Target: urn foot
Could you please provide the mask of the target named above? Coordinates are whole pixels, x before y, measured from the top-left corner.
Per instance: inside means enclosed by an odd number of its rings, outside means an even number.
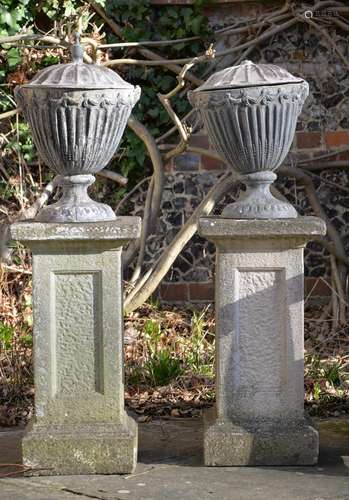
[[[244,175],[243,180],[247,188],[246,192],[234,203],[227,206],[222,213],[223,217],[237,219],[269,219],[298,218],[297,212],[289,202],[281,200],[272,195],[270,191],[270,186],[278,176],[270,171],[264,171],[246,175]]]
[[[96,202],[90,198],[87,192],[88,187],[94,182],[95,178],[93,175],[75,175],[60,178],[59,183],[63,191],[62,196],[59,201],[43,208],[39,213],[35,220],[42,222],[88,222],[109,221],[117,219],[114,212],[108,205]]]

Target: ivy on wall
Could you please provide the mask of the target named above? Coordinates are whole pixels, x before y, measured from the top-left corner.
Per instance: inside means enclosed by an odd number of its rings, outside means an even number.
[[[207,18],[203,14],[203,2],[199,0],[190,6],[152,5],[149,0],[108,0],[105,4],[106,11],[109,17],[115,20],[123,29],[123,33],[126,41],[134,42],[142,40],[170,40],[198,36],[203,38],[191,42],[169,45],[161,49],[157,48],[157,52],[169,59],[195,56],[203,51],[205,47],[203,40],[209,39],[210,31]],[[141,98],[134,111],[135,116],[142,122],[155,137],[165,132],[173,123],[157,97],[157,93],[167,93],[177,85],[176,75],[164,67],[121,66],[118,70],[127,81],[141,86],[142,90]],[[120,152],[125,151],[119,161],[119,167],[124,176],[129,177],[131,185],[150,172],[150,164],[143,143],[131,130],[127,129],[120,147]],[[170,101],[176,112],[181,116],[190,110],[190,105],[187,99],[179,95]],[[113,58],[121,58],[126,54],[124,49],[113,49]],[[108,43],[116,43],[121,41],[114,35],[107,35]]]

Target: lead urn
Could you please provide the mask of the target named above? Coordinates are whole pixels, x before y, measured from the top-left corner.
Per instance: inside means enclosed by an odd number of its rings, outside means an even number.
[[[72,46],[72,63],[54,65],[39,72],[29,83],[16,88],[16,98],[23,111],[32,131],[34,143],[42,160],[58,175],[58,183],[62,189],[62,195],[59,201],[42,209],[35,220],[43,222],[91,222],[116,219],[113,210],[107,205],[93,201],[86,191],[95,179],[93,174],[103,169],[113,157],[119,144],[132,109],[140,97],[140,88],[125,81],[115,72],[103,66],[83,63],[83,50],[79,43],[79,35],[75,34],[75,42]]]
[[[284,69],[272,64],[255,64],[250,61],[245,61],[240,65],[231,67],[215,73],[201,86],[189,94],[189,100],[201,116],[208,135],[215,149],[234,171],[240,175],[247,188],[246,192],[234,203],[227,206],[222,213],[223,217],[242,219],[296,218],[298,214],[289,202],[275,198],[270,191],[270,186],[277,177],[274,172],[283,161],[289,151],[295,134],[296,122],[308,93],[308,83],[304,80],[294,76]]]

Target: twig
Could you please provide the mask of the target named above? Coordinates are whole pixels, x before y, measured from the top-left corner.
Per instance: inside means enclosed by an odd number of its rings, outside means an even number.
[[[31,40],[36,41],[41,41],[49,43],[55,45],[64,44],[65,47],[68,44],[65,42],[61,42],[63,41],[58,38],[54,37],[45,35],[31,34],[19,34],[17,35],[16,35],[0,37],[0,43],[1,45],[6,44],[12,44],[13,42],[22,41],[27,41]]]
[[[236,35],[244,33],[253,31],[263,27],[267,24],[269,25],[278,21],[284,20],[292,16],[291,12],[277,16],[273,16],[269,18],[266,18],[258,22],[249,24],[245,26],[236,28],[232,27],[223,30],[219,30],[215,32],[215,36],[219,38],[221,37],[228,36]]]
[[[133,187],[120,201],[117,205],[115,209],[115,213],[118,214],[122,205],[124,205],[131,197],[144,183],[149,181],[151,178],[151,176],[144,178]]]
[[[198,58],[193,58],[191,62],[185,65],[180,73],[177,78],[178,82],[177,86],[168,93],[164,94],[158,93],[157,95],[160,101],[166,110],[169,116],[172,120],[179,133],[180,139],[180,143],[165,155],[165,160],[168,161],[172,157],[177,155],[181,153],[185,150],[188,140],[190,136],[190,131],[188,127],[181,120],[175,112],[172,107],[170,103],[170,99],[176,95],[185,85],[185,76],[187,72],[192,66],[196,64]],[[213,57],[214,53],[211,49],[211,52],[207,52],[207,55]]]
[[[19,108],[15,108],[15,109],[5,112],[1,114],[0,115],[0,120],[6,119],[16,115],[22,110]]]
[[[33,271],[22,268],[14,266],[7,265],[2,263],[3,264],[0,264],[4,270],[8,271],[7,272],[23,274],[28,275],[32,275],[32,272]]]
[[[337,293],[335,293],[335,289],[336,285],[334,277],[334,271],[336,267],[336,260],[334,256],[330,254],[331,270],[331,285],[332,283],[331,292],[332,316],[332,330],[333,332],[337,330],[338,326],[339,318],[339,303]]]
[[[108,44],[104,44],[98,45],[98,49],[111,48],[123,48],[132,47],[155,46],[162,46],[173,45],[181,43],[184,43],[196,40],[200,40],[202,38],[199,36],[188,37],[184,38],[169,40],[147,41],[131,42],[124,42]]]
[[[300,160],[297,162],[297,166],[307,164],[311,165],[314,163],[318,164],[319,160],[321,160],[329,158],[333,156],[339,155],[341,154],[349,151],[349,146],[347,146],[334,151],[331,151],[312,158],[313,159],[306,159]]]
[[[129,126],[144,143],[148,151],[148,153],[152,162],[153,170],[152,182],[150,184],[148,188],[147,199],[151,189],[150,208],[149,218],[147,215],[147,221],[146,226],[142,225],[142,231],[141,238],[131,242],[123,255],[123,265],[124,269],[128,267],[129,264],[133,259],[144,238],[146,240],[147,236],[155,231],[158,221],[158,215],[160,210],[165,180],[163,162],[161,155],[154,138],[150,133],[148,129],[131,115],[128,124]]]
[[[343,289],[339,275],[336,260],[334,255],[330,255],[331,265],[331,270],[333,282],[337,291],[339,301],[337,301],[338,309],[338,318],[341,324],[344,324],[346,321],[345,306],[346,302],[344,298],[345,294]]]
[[[339,160],[337,161],[321,162],[319,163],[306,165],[306,170],[310,171],[311,172],[319,170],[325,170],[330,169],[328,170],[337,169],[349,169],[349,161],[343,160]]]

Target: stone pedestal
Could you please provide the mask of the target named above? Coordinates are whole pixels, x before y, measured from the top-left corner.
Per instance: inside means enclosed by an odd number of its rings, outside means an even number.
[[[121,261],[122,245],[140,236],[140,219],[136,217],[119,217],[113,222],[55,224],[34,222],[17,223],[11,226],[11,237],[30,247],[33,257],[34,370],[35,382],[35,415],[23,440],[23,463],[36,469],[29,474],[49,475],[64,474],[103,474],[130,473],[135,469],[137,452],[137,425],[126,413],[124,407],[123,326],[122,274]]]
[[[325,234],[326,230],[324,222],[316,217],[300,217],[296,219],[272,220],[237,220],[220,217],[207,217],[200,220],[200,234],[216,244],[216,384],[217,402],[214,411],[206,415],[204,441],[205,464],[213,466],[274,465],[316,464],[318,456],[318,433],[304,418],[303,349],[303,248],[307,241]]]

